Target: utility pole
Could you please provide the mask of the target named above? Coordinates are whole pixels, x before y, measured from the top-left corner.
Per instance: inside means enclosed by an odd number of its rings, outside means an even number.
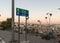
[[[14,34],[14,0],[12,0],[12,42],[14,42],[14,37],[15,39]]]

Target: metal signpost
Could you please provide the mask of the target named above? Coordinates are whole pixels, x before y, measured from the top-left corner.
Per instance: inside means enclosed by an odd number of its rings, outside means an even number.
[[[18,16],[18,43],[20,43],[20,16]]]
[[[27,43],[27,21],[29,18],[30,17],[26,17],[25,24],[25,43]]]
[[[16,8],[16,14],[18,17],[18,28],[19,26],[18,31],[18,43],[20,43],[20,16],[25,16],[26,18],[26,22],[25,29],[26,31],[27,29],[27,18],[29,15],[29,11],[24,9],[18,8]],[[25,30],[25,40],[26,42],[27,43],[27,34]]]
[[[18,16],[18,43],[20,43],[20,16]],[[17,8],[16,11],[16,15],[17,15],[21,14],[19,13],[20,11],[19,10],[21,9]]]

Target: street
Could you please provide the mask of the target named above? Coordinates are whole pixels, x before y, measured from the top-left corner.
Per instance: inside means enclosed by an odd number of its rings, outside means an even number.
[[[49,40],[41,39],[40,36],[38,36],[28,35],[27,38],[28,39],[27,42],[30,43],[58,43],[58,40],[51,39]],[[13,34],[9,31],[4,31],[0,30],[0,37],[4,40],[5,40],[6,43],[10,43],[9,42],[11,39],[11,34]],[[25,35],[23,34],[19,35],[21,36],[20,39],[21,43],[24,43],[25,41]],[[18,34],[16,32],[15,34],[15,40],[19,39],[18,38]]]

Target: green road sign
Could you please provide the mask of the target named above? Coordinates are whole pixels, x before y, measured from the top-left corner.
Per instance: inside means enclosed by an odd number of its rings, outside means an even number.
[[[29,11],[24,9],[18,8],[16,8],[16,15],[21,16],[27,16],[25,17],[29,16]]]

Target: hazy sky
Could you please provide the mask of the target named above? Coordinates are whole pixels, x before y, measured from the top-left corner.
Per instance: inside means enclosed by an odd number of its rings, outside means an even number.
[[[29,18],[28,22],[37,22],[37,20],[39,20],[43,23],[46,23],[44,22],[48,23],[46,22],[45,17],[47,16],[46,13],[50,12],[48,13],[52,13],[51,22],[54,23],[60,23],[60,11],[58,9],[60,6],[60,0],[15,0],[15,10],[16,8],[16,7],[25,9],[29,10],[29,16],[30,20]],[[0,17],[0,21],[5,20],[7,19],[5,18],[11,17],[11,1],[13,0],[0,0],[0,12],[1,16]],[[23,17],[21,17],[21,21],[24,21],[26,19]],[[17,21],[17,17],[15,13],[15,21]],[[48,20],[47,19],[47,21],[48,21]]]

